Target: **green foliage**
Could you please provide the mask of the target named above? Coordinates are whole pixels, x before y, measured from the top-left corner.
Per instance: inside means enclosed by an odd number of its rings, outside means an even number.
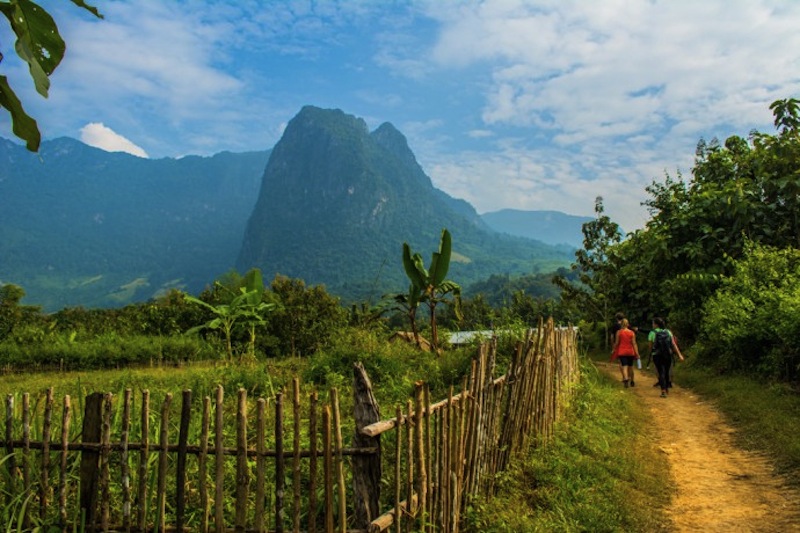
[[[20,58],[28,64],[31,77],[38,93],[46,99],[50,85],[49,78],[64,57],[66,46],[60,35],[56,24],[48,12],[30,0],[5,0],[0,3],[0,11],[6,18],[16,37],[15,49]],[[36,121],[27,114],[5,76],[0,76],[0,107],[6,108],[11,115],[13,132],[18,137],[26,141],[26,147],[33,152],[38,150],[41,138]],[[99,18],[103,18],[96,9],[80,0],[72,0],[76,5],[85,9]]]
[[[744,256],[734,263],[733,273],[722,280],[720,288],[704,305],[700,339],[697,351],[702,359],[724,370],[754,370],[765,376],[792,380],[800,376],[800,348],[797,341],[800,337],[800,250],[792,248],[781,249],[750,243],[745,246]]]

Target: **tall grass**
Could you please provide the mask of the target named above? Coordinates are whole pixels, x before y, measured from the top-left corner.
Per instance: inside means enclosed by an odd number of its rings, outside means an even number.
[[[649,532],[667,531],[669,527],[664,511],[670,497],[670,480],[668,467],[652,444],[652,434],[648,427],[648,415],[632,396],[624,394],[610,378],[599,373],[585,358],[582,365],[582,378],[570,413],[557,429],[554,441],[545,447],[533,450],[528,457],[516,463],[499,481],[500,491],[494,499],[474,502],[468,517],[468,530],[476,532],[539,532],[602,531]]]

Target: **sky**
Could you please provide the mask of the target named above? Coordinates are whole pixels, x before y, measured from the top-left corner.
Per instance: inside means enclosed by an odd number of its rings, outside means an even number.
[[[775,131],[769,106],[774,100],[800,96],[800,1],[792,0],[428,0],[264,1],[248,0],[87,0],[106,17],[102,20],[64,0],[40,0],[40,4],[52,14],[67,45],[66,56],[52,77],[49,98],[38,96],[24,64],[16,58],[8,25],[0,24],[0,75],[6,75],[47,140],[67,135],[99,148],[153,158],[265,150],[277,144],[285,127],[304,105],[338,109],[364,119],[372,130],[389,121],[407,137],[411,150],[436,187],[471,204],[481,213],[502,209],[553,210],[593,217],[596,196],[602,196],[606,214],[628,231],[642,227],[648,218],[645,186],[668,175],[690,177],[698,140]],[[13,139],[9,116],[0,112],[0,136]]]

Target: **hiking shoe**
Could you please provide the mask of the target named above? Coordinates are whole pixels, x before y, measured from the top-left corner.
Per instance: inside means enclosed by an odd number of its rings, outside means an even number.
[[[630,387],[635,387],[635,382],[632,378],[630,381]]]
[[[666,391],[662,391],[660,397],[663,398],[667,398],[667,393]]]
[[[624,388],[628,388],[629,387],[629,383],[628,380],[623,380]]]

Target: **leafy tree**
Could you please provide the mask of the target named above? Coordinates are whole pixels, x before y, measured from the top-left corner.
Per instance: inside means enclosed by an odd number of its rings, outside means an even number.
[[[277,306],[267,325],[267,332],[277,339],[278,347],[282,352],[294,356],[311,355],[327,344],[332,336],[336,335],[347,322],[347,314],[340,304],[338,299],[328,293],[324,286],[307,287],[304,281],[299,279],[292,279],[278,274],[270,284],[272,298]]]
[[[0,11],[7,19],[13,32],[16,36],[15,49],[17,53],[29,66],[29,71],[38,93],[47,99],[50,85],[49,78],[64,57],[66,46],[60,35],[56,24],[49,13],[31,0],[1,0]],[[0,107],[6,108],[11,116],[13,133],[26,142],[26,147],[31,151],[38,151],[41,137],[36,121],[26,113],[18,97],[11,87],[6,76],[0,75]],[[82,0],[70,0],[76,5],[90,12],[99,18],[104,18],[95,8],[87,4]],[[4,58],[0,52],[0,62]]]
[[[610,261],[610,255],[613,247],[621,241],[621,234],[618,224],[614,223],[604,212],[603,199],[598,196],[595,201],[596,218],[582,225],[583,238],[583,248],[575,252],[576,261],[570,266],[578,276],[578,283],[571,283],[564,276],[556,275],[552,281],[562,289],[562,300],[584,309],[589,320],[600,321],[608,326],[614,311],[610,300],[616,283],[616,270]],[[604,341],[608,345],[608,334]]]
[[[410,247],[407,243],[403,243],[403,262],[405,271],[411,282],[407,299],[409,315],[417,342],[419,342],[414,319],[419,302],[427,302],[430,314],[431,340],[432,349],[437,350],[439,346],[436,316],[436,308],[441,302],[453,305],[456,312],[460,317],[461,297],[461,287],[456,283],[446,278],[450,263],[452,244],[451,235],[447,229],[443,229],[440,238],[439,250],[433,253],[429,269],[425,268],[422,257],[418,252],[412,255]],[[447,294],[453,294],[453,299],[447,298]]]

